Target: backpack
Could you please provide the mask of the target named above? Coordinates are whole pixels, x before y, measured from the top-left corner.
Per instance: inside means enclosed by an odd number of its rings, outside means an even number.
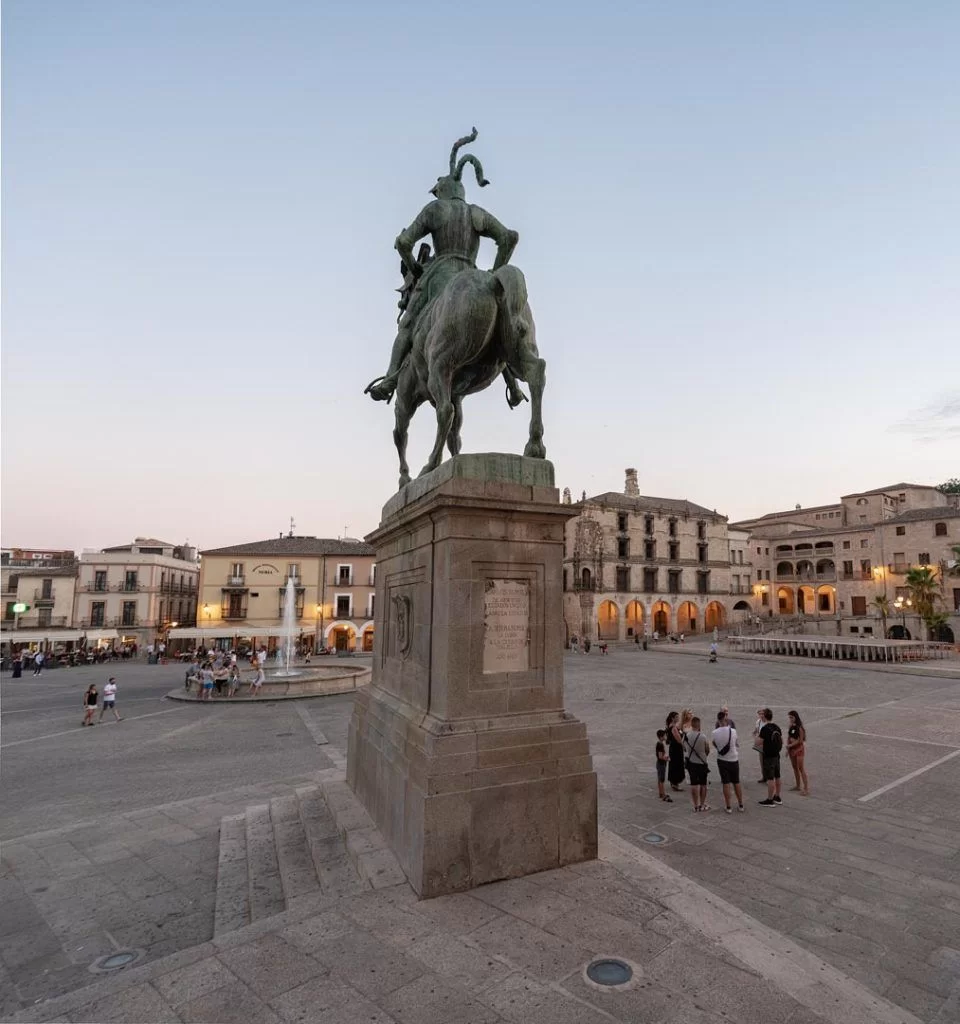
[[[779,727],[774,727],[770,732],[767,740],[768,748],[771,752],[770,756],[779,756],[782,750],[783,742],[782,733]]]

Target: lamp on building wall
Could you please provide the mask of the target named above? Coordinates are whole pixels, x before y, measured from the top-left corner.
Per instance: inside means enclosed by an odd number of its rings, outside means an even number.
[[[202,607],[202,611],[207,620],[207,626],[209,627],[212,614],[209,604],[204,603]]]

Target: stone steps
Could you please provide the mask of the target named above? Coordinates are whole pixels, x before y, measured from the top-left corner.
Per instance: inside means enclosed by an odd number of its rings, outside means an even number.
[[[391,851],[387,848],[369,817],[342,780],[318,785],[303,786],[288,794],[248,807],[245,812],[221,818],[214,934],[218,936],[290,909],[292,901],[313,895],[345,896],[406,881]]]

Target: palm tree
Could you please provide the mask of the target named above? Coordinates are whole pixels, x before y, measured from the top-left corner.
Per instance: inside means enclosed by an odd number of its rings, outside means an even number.
[[[887,619],[890,613],[890,605],[889,598],[885,595],[881,595],[874,598],[872,602],[873,606],[877,609],[882,621],[883,637],[887,638]]]
[[[949,615],[943,612],[934,612],[925,621],[930,633],[930,639],[936,641],[941,641],[942,631],[949,623]]]
[[[937,571],[929,566],[916,566],[908,570],[905,578],[905,582],[918,615],[928,627],[931,619],[935,614],[935,603],[940,597]]]

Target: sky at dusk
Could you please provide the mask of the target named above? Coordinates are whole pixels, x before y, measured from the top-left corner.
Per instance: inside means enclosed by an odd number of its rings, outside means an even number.
[[[960,6],[954,2],[669,3],[358,3],[183,0],[5,0],[3,5],[2,538],[4,546],[95,548],[145,535],[210,547],[268,537],[295,523],[298,534],[363,536],[398,485],[392,408],[363,396],[365,384],[385,371],[395,327],[399,265],[392,241],[424,205],[456,138],[478,127],[475,152],[492,184],[482,190],[466,175],[467,195],[521,234],[513,260],[525,273],[548,377],[544,438],[560,487],[590,494],[623,489],[623,467],[636,466],[642,494],[687,498],[737,519],[905,480],[933,485],[960,473]],[[530,406],[508,412],[500,385],[465,401],[464,451],[522,451]],[[425,462],[436,424],[429,407],[416,416],[408,448],[414,473]]]

